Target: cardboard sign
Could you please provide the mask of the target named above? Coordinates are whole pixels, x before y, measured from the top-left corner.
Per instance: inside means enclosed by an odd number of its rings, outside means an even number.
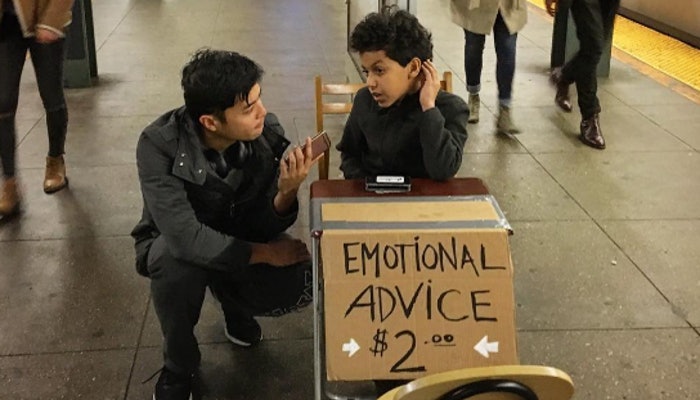
[[[510,364],[518,364],[515,337],[512,266],[506,229],[442,229],[420,230],[392,229],[330,229],[323,232],[321,247],[323,266],[326,367],[328,380],[412,379],[429,374],[467,367]]]

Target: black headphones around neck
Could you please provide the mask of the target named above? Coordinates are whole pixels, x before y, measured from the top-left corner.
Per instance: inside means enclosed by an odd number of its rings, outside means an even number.
[[[241,141],[237,141],[228,149],[227,154],[228,152],[227,162],[231,164],[232,167],[239,169],[241,169],[248,160],[252,153],[251,146],[249,142]]]

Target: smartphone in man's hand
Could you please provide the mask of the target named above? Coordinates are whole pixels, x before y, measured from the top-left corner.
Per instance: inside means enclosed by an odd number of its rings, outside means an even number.
[[[323,153],[329,149],[331,144],[330,139],[326,132],[322,131],[313,137],[311,140],[312,160],[314,160],[320,156]],[[305,154],[306,148],[306,141],[301,148],[301,152]],[[286,161],[290,160],[288,154],[285,158]]]
[[[330,148],[330,143],[331,145],[330,139],[328,135],[324,130],[313,137],[311,140],[312,159],[315,159]],[[306,145],[304,145],[301,150],[304,152],[306,151]]]
[[[327,131],[321,131],[315,136],[311,138],[311,158],[315,159],[322,154],[331,147],[331,140],[326,132]],[[302,152],[306,152],[306,144],[301,150]]]

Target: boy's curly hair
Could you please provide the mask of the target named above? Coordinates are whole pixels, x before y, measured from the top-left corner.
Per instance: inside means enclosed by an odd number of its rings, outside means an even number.
[[[421,25],[415,16],[402,10],[383,13],[370,13],[354,28],[350,38],[350,46],[352,50],[360,53],[384,50],[389,58],[394,60],[403,66],[407,65],[415,56],[424,61],[432,58],[433,47],[431,33]]]

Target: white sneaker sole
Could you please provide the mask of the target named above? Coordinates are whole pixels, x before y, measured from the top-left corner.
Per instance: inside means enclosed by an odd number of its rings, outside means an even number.
[[[245,342],[238,339],[229,334],[228,330],[225,327],[224,331],[226,338],[231,342],[239,346],[244,347],[251,347],[252,345],[251,343]],[[258,341],[263,341],[263,336],[261,333],[260,340]]]

